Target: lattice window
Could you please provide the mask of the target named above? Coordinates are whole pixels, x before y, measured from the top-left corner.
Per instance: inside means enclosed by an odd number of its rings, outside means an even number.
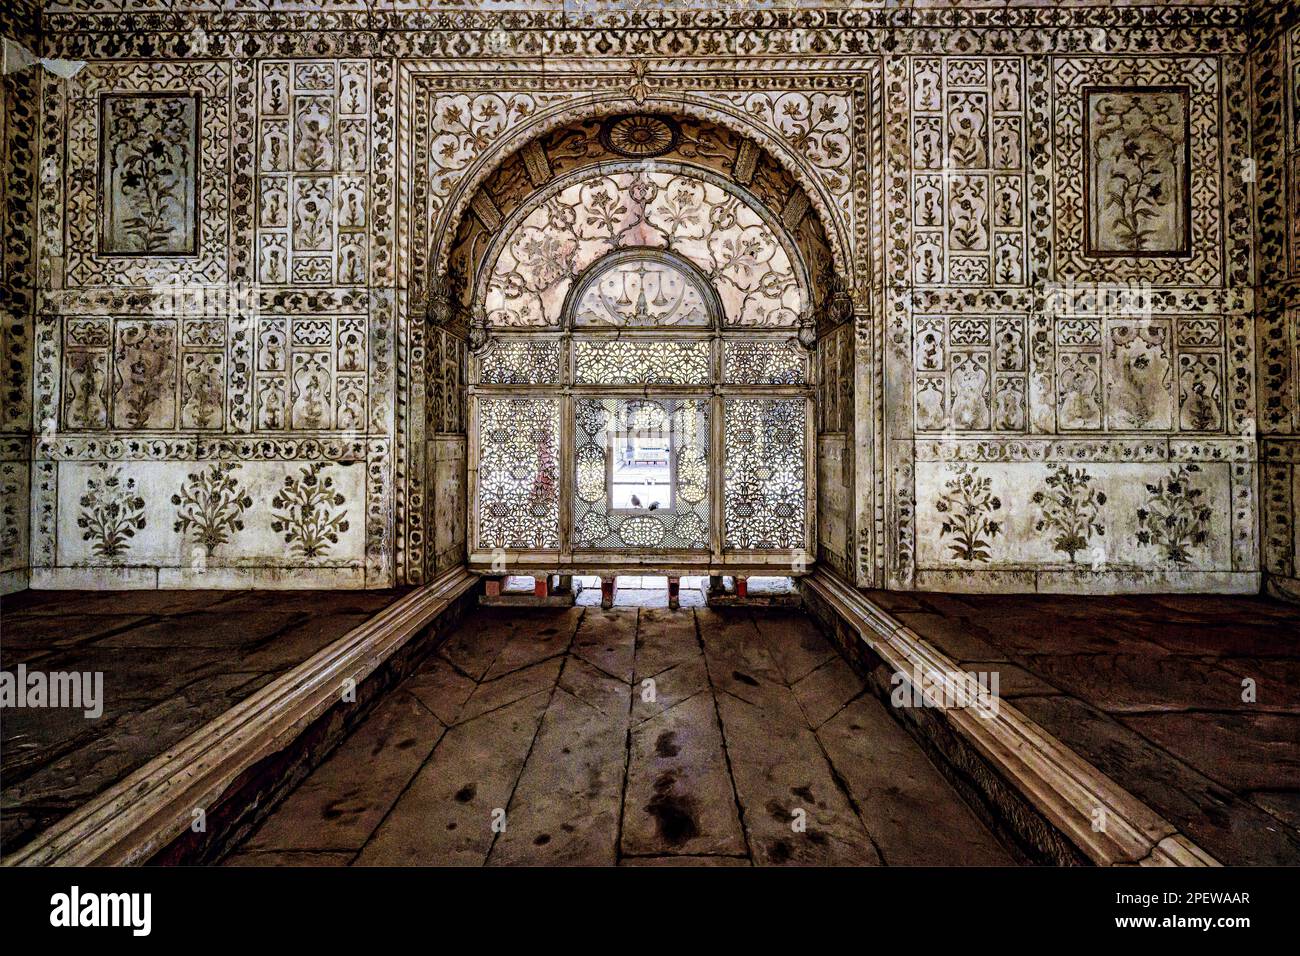
[[[806,352],[797,342],[774,340],[726,341],[724,351],[724,382],[731,384],[759,384],[784,385],[803,384],[806,380]]]
[[[758,549],[795,549],[804,545],[806,500],[805,403],[803,399],[736,398],[724,400],[724,438],[726,457],[724,484],[724,545],[729,548]]]
[[[519,384],[526,385],[559,384],[561,344],[558,340],[498,340],[489,341],[480,360],[480,382],[484,384],[502,385]]]
[[[579,399],[575,404],[575,461],[573,547],[587,549],[657,548],[662,549],[706,549],[709,544],[709,423],[708,402],[704,399],[625,400],[613,398]],[[644,411],[664,420],[657,429],[671,439],[671,496],[665,496],[667,506],[650,510],[615,509],[611,500],[612,456],[617,455],[628,432],[647,424]]]
[[[559,546],[559,401],[551,399],[484,398],[479,401],[479,518],[478,541],[480,547],[515,549],[552,549]]]
[[[575,343],[576,370],[575,382],[582,385],[660,384],[695,385],[708,384],[712,378],[709,342],[704,340],[677,342],[657,341],[604,340],[600,341],[579,341]]]

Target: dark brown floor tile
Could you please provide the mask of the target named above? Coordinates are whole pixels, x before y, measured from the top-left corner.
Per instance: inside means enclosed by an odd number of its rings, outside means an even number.
[[[807,719],[809,726],[815,729],[840,711],[848,702],[863,690],[863,682],[847,663],[837,654],[821,666],[793,685],[792,690]]]
[[[842,793],[811,729],[788,718],[798,707],[773,708],[751,704],[721,692],[717,701],[734,783],[742,811],[746,836],[754,862],[759,865],[874,865],[881,862],[863,825]]]
[[[621,866],[644,867],[689,867],[693,866],[710,867],[748,867],[752,865],[747,857],[697,856],[666,856],[662,857],[625,857],[619,861]]]
[[[702,692],[641,724],[633,731],[624,804],[621,849],[624,854],[650,855],[679,854],[741,854],[747,852],[712,694]]]
[[[30,649],[40,648],[51,649],[89,642],[95,639],[151,620],[151,616],[136,614],[108,614],[104,615],[38,615],[18,617],[0,617],[0,660],[8,662],[13,650],[21,648]]]
[[[610,701],[611,706],[600,710],[564,689],[565,677],[588,665],[569,659],[508,805],[508,826],[498,835],[487,861],[491,865],[613,865],[616,861],[625,764],[628,711],[628,686],[620,683],[621,700]]]
[[[857,698],[819,729],[817,734],[840,778],[844,781],[885,864],[892,865],[954,866],[959,865],[1008,865],[1015,862],[960,798],[909,735],[873,696]]]
[[[479,684],[462,707],[455,723],[463,723],[524,698],[553,688],[559,676],[564,661],[557,657]]]
[[[485,679],[492,679],[529,666],[565,652],[574,638],[575,630],[584,614],[583,609],[573,608],[557,609],[543,608],[521,609],[514,630],[485,675]]]
[[[698,651],[696,656],[650,678],[639,679],[633,687],[633,726],[651,718],[700,693],[707,692],[709,687],[707,671],[703,656]]]
[[[1185,713],[1120,715],[1121,722],[1198,769],[1207,776],[1236,791],[1264,789],[1300,789],[1300,714],[1279,714],[1189,712]]]
[[[753,621],[759,635],[787,685],[792,686],[838,654],[808,617],[800,612],[781,608],[772,608],[753,615]]]
[[[443,735],[444,727],[416,698],[402,690],[387,696],[355,731],[293,791],[241,849],[249,851],[283,850],[358,851],[366,843]]]
[[[950,617],[933,613],[900,612],[893,615],[902,623],[910,627],[925,639],[947,655],[958,660],[972,659],[989,660],[1005,659],[1005,654],[986,639],[987,635],[983,628],[966,617]]]
[[[481,865],[486,861],[501,824],[510,825],[506,810],[552,693],[542,691],[447,730],[435,750],[354,862],[358,865]]]
[[[1257,791],[1246,795],[1251,802],[1260,807],[1286,825],[1300,832],[1300,791]]]
[[[294,626],[303,624],[307,619],[306,612],[287,612],[275,609],[273,605],[261,610],[229,615],[213,612],[202,612],[181,618],[168,618],[124,631],[96,641],[96,646],[107,648],[166,648],[175,646],[220,648],[229,653],[245,648],[252,649]]]
[[[403,688],[417,698],[446,725],[451,725],[459,719],[461,708],[477,687],[476,683],[458,671],[442,657],[433,655],[421,666],[420,670],[403,684]]]
[[[641,609],[636,639],[634,672],[637,681],[660,674],[686,661],[698,659],[702,654],[697,633],[695,612],[674,612],[662,609]]]
[[[349,865],[354,854],[349,852],[294,851],[263,852],[241,851],[226,858],[221,865],[235,867],[270,867],[274,868],[297,867],[343,867]]]
[[[1149,805],[1220,861],[1241,864],[1274,865],[1300,865],[1300,836],[1280,825],[1277,820],[1155,745],[1128,727],[1071,697],[1060,695],[1052,697],[1029,697],[1017,699],[1015,706],[1116,782]]]
[[[615,678],[627,682],[632,681],[637,628],[639,613],[633,610],[591,608],[586,610],[573,638],[572,653]]]
[[[1138,655],[1033,655],[1022,660],[1026,669],[1066,692],[1072,694],[1109,713],[1136,711],[1185,710],[1196,708],[1233,709],[1251,707],[1241,702],[1241,681],[1216,664],[1185,657]]]

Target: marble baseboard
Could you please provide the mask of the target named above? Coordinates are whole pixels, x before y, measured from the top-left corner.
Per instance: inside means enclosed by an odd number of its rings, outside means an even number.
[[[34,589],[67,590],[113,589],[278,590],[328,589],[362,589],[367,586],[365,568],[330,568],[259,567],[255,568],[210,568],[200,571],[187,567],[54,567],[32,569],[30,587]],[[371,586],[390,586],[372,581]]]
[[[1062,593],[1085,594],[1168,593],[1259,594],[1261,587],[1260,572],[1135,570],[1098,572],[1059,570],[1030,571],[1014,570],[962,571],[919,569],[912,584],[914,590],[966,593]]]
[[[30,569],[22,568],[0,572],[0,595],[10,594],[29,588]]]

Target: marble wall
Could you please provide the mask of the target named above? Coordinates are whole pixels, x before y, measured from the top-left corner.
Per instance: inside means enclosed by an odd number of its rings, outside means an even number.
[[[826,297],[817,317],[819,558],[863,586],[969,589],[1257,590],[1262,568],[1295,581],[1295,301],[1296,230],[1279,223],[1262,187],[1296,178],[1295,31],[1238,2],[1092,6],[1070,2],[680,3],[493,2],[473,11],[434,1],[399,10],[369,3],[169,3],[63,0],[45,7],[44,53],[88,64],[69,79],[38,68],[14,75],[35,93],[6,118],[6,165],[39,180],[34,222],[8,194],[6,229],[27,229],[39,300],[5,324],[6,383],[30,383],[30,409],[4,421],[5,570],[30,568],[34,586],[371,586],[427,580],[464,553],[464,327],[444,290],[452,239],[478,186],[524,145],[581,113],[634,109],[704,117],[760,144],[797,180],[826,239]],[[19,275],[22,243],[6,243],[6,282]]]
[[[1300,10],[1285,11],[1265,4],[1252,39],[1250,58],[1255,143],[1258,157],[1258,251],[1256,339],[1259,358],[1258,408],[1261,458],[1262,564],[1270,591],[1300,600],[1300,572],[1296,561],[1300,548],[1300,383]]]
[[[3,108],[0,112],[0,234],[4,252],[0,253],[0,384],[0,595],[26,586],[29,572],[29,515],[32,444],[31,367],[36,291],[34,234],[38,84],[35,70],[6,70],[0,81]],[[34,0],[17,0],[0,10],[0,34],[30,49],[39,45],[39,12]],[[5,67],[16,52],[11,48],[5,50]]]

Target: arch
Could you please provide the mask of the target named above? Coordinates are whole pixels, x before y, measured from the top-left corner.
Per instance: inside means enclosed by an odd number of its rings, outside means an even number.
[[[651,170],[637,160],[583,167],[532,193],[498,227],[478,262],[473,301],[489,327],[558,327],[564,323],[563,309],[580,275],[610,253],[630,249],[663,249],[692,264],[719,297],[726,325],[735,327],[796,328],[809,312],[813,297],[805,262],[793,242],[774,215],[750,193],[710,171],[680,163],[656,162]]]
[[[748,122],[678,100],[632,103],[618,97],[570,103],[502,138],[467,167],[453,199],[440,210],[435,228],[436,249],[430,259],[452,315],[467,321],[481,277],[480,265],[522,202],[532,202],[534,195],[585,168],[635,167],[649,160],[655,168],[691,168],[693,176],[705,174],[764,216],[798,269],[802,269],[807,295],[803,308],[814,315],[822,314],[835,290],[842,289],[846,257],[831,207],[813,177],[791,160],[772,155],[779,147]],[[611,124],[625,119],[629,110],[643,131],[653,123],[673,124],[674,134],[666,139],[651,131],[652,149],[628,148],[628,136],[610,136]]]

